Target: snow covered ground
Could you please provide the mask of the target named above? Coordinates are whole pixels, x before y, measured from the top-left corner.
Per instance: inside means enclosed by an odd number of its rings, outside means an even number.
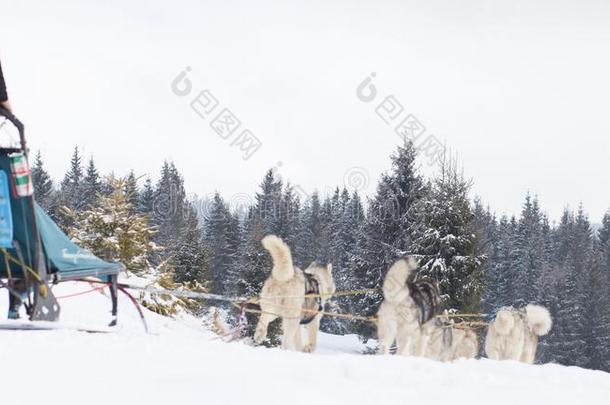
[[[610,392],[610,374],[559,365],[530,366],[512,362],[496,362],[483,359],[444,364],[423,359],[364,355],[358,354],[365,347],[353,336],[322,336],[318,353],[314,355],[263,348],[253,348],[241,343],[224,343],[202,328],[201,323],[194,318],[172,319],[145,312],[153,334],[145,334],[135,309],[125,298],[120,297],[121,330],[112,334],[91,334],[66,330],[42,331],[0,331],[0,382],[0,404],[29,405],[40,403],[55,404],[178,404],[182,403],[215,404],[425,404],[532,404],[537,403],[570,404],[578,403],[597,404],[607,403]],[[99,293],[62,300],[63,322],[102,326],[109,316],[109,299]],[[68,283],[55,288],[57,296],[90,289],[88,285]],[[0,314],[6,314],[6,295],[0,295]]]

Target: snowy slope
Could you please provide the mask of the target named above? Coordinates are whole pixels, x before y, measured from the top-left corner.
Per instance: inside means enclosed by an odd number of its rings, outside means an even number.
[[[443,364],[423,359],[361,355],[356,353],[363,348],[355,337],[322,336],[319,353],[315,355],[281,351],[277,349],[253,348],[240,343],[223,343],[201,328],[199,321],[192,318],[176,320],[146,312],[153,334],[145,335],[135,309],[121,296],[120,307],[121,330],[113,334],[91,334],[66,330],[46,331],[0,331],[0,379],[4,388],[0,391],[0,403],[13,405],[42,403],[55,404],[178,404],[182,403],[213,404],[344,404],[443,404],[449,403],[480,404],[580,403],[597,404],[606,403],[610,390],[610,374],[559,365],[530,366],[516,363],[484,360],[459,361],[452,364]],[[63,306],[63,321],[103,325],[108,319],[109,298],[97,293],[60,301]],[[87,289],[87,285],[65,284],[56,289],[57,296]],[[33,380],[25,376],[33,369],[40,372]],[[4,315],[6,296],[0,297],[0,310]]]

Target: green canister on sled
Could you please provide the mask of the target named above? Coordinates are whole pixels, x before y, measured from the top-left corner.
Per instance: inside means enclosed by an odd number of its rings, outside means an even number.
[[[33,185],[31,177],[31,174],[27,160],[23,153],[17,153],[10,155],[10,165],[15,187],[15,192],[18,197],[25,197],[33,195]]]

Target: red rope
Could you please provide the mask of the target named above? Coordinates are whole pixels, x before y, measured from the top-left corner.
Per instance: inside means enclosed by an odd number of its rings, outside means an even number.
[[[130,300],[136,308],[139,314],[140,318],[143,323],[144,327],[146,333],[149,333],[149,329],[143,312],[141,307],[137,301],[134,296],[132,296],[120,283],[118,286],[118,291],[120,291],[126,295]]]
[[[74,297],[83,295],[95,292],[101,290],[102,290],[108,286],[105,284],[86,291],[66,295],[60,296],[56,296],[56,299],[62,299]]]
[[[150,333],[143,311],[140,305],[134,296],[133,296],[125,289],[130,287],[129,286],[121,283],[117,283],[117,290],[125,294],[136,308],[144,327],[146,333]],[[99,280],[91,280],[77,279],[72,281],[93,283],[97,283],[103,285],[99,288],[111,287],[111,283],[109,283]],[[89,290],[91,291],[84,292],[81,294],[89,293],[95,290]]]

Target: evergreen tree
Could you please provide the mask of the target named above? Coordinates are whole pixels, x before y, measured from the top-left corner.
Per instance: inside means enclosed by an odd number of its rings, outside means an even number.
[[[411,247],[411,231],[414,225],[414,207],[426,193],[422,179],[415,169],[416,151],[411,142],[405,142],[392,157],[392,170],[387,174],[383,174],[377,188],[376,194],[370,202],[368,209],[368,214],[357,242],[357,255],[353,258],[354,273],[362,288],[380,288],[383,279],[387,270],[394,261],[409,252]],[[375,315],[382,298],[380,293],[363,296],[358,305],[358,313],[368,315]],[[374,335],[374,326],[365,323],[359,331],[365,340]]]
[[[102,182],[98,170],[92,157],[91,157],[88,164],[85,177],[84,177],[82,186],[83,196],[83,202],[84,206],[88,206],[92,204],[97,200],[98,196],[102,191]],[[109,190],[114,193],[114,185],[112,180],[108,182]]]
[[[422,255],[420,275],[429,277],[437,282],[446,308],[475,313],[481,309],[481,295],[483,291],[483,283],[481,270],[486,256],[477,254],[477,244],[472,213],[468,195],[471,186],[457,170],[455,163],[443,161],[441,165],[441,173],[433,182],[429,196],[421,201],[417,208],[417,222],[413,228],[414,241],[410,251]]]
[[[211,287],[214,292],[220,294],[228,293],[232,294],[236,293],[238,278],[234,271],[237,271],[237,264],[240,239],[239,230],[239,221],[236,216],[232,215],[227,204],[217,192],[214,196],[212,206],[208,217],[204,225],[204,238],[205,244],[210,256],[210,264],[209,279],[211,283]]]
[[[269,170],[265,175],[260,187],[260,191],[256,194],[255,203],[251,209],[245,222],[244,236],[244,244],[240,261],[240,275],[239,294],[250,295],[259,293],[272,265],[271,258],[261,245],[261,240],[265,235],[274,234],[287,237],[280,232],[286,228],[279,213],[282,202],[282,182],[274,177],[273,171]]]
[[[354,198],[359,200],[352,203],[352,197],[345,187],[341,192],[338,199],[334,197],[332,215],[332,220],[329,227],[330,235],[329,242],[330,260],[333,264],[336,280],[340,289],[348,289],[350,274],[352,253],[355,253],[356,238],[363,218],[362,207],[358,194],[354,194]],[[357,209],[357,213],[352,211]]]
[[[173,163],[164,162],[159,180],[154,191],[153,202],[152,223],[157,227],[158,231],[154,239],[156,243],[166,248],[170,252],[179,242],[179,238],[183,226],[186,209],[186,195],[183,180]]]
[[[57,199],[52,180],[50,176],[44,167],[44,165],[40,151],[38,151],[35,158],[34,164],[31,171],[32,180],[34,188],[36,201],[52,218],[56,219],[55,212],[57,208]]]
[[[564,212],[558,231],[558,245],[560,250],[556,251],[556,255],[562,276],[557,282],[555,293],[556,301],[554,307],[556,308],[555,317],[556,321],[553,333],[549,336],[550,344],[554,359],[562,364],[585,366],[590,360],[587,356],[586,344],[583,321],[586,317],[585,310],[585,304],[586,267],[591,254],[592,246],[592,239],[590,224],[581,207],[576,216],[568,211]]]
[[[489,208],[485,208],[482,203],[480,198],[476,197],[474,201],[472,212],[473,216],[472,226],[477,243],[475,245],[475,255],[482,255],[487,258],[481,268],[481,273],[483,277],[484,291],[482,302],[486,311],[491,307],[493,307],[497,298],[497,291],[493,290],[493,286],[490,285],[493,279],[492,268],[492,260],[497,253],[498,241],[498,225],[495,217],[491,212]]]
[[[326,196],[321,206],[320,217],[319,241],[320,249],[316,261],[322,264],[332,262],[336,253],[332,249],[332,238],[335,233],[336,235],[338,224],[338,207],[339,191],[337,187],[332,196]]]
[[[341,227],[343,213],[345,209],[345,203],[342,198],[339,188],[336,188],[331,196],[328,196],[325,200],[322,207],[322,254],[319,261],[321,265],[331,263],[333,267],[333,275],[336,287],[340,290],[344,290],[344,269],[341,264],[344,251],[341,250],[343,246],[342,240],[344,236]],[[328,333],[343,334],[347,332],[347,324],[344,319],[329,317],[324,317],[321,323],[321,330]],[[347,197],[349,200],[349,195],[346,190]]]
[[[137,182],[137,180],[133,171],[130,172],[126,179],[125,184],[125,192],[134,212],[139,212],[139,207],[140,197]]]
[[[100,195],[93,205],[81,211],[67,208],[68,213],[74,224],[70,228],[70,235],[75,242],[88,249],[96,255],[106,260],[113,261],[119,261],[124,264],[129,271],[140,272],[149,268],[148,255],[154,248],[154,244],[150,240],[155,231],[148,224],[148,218],[142,214],[132,214],[130,204],[124,191],[124,180],[111,178],[108,183],[113,185],[114,192],[109,196]]]
[[[568,356],[563,356],[564,344],[563,338],[571,333],[563,325],[569,325],[577,322],[572,315],[573,305],[580,305],[576,296],[579,292],[573,276],[569,279],[570,283],[566,284],[568,273],[566,269],[570,254],[574,225],[574,216],[570,211],[564,210],[559,224],[553,231],[553,239],[552,243],[553,251],[551,266],[552,270],[551,274],[545,274],[546,278],[550,280],[550,287],[551,297],[547,303],[553,319],[553,327],[543,343],[543,352],[541,357],[544,362],[557,362],[564,363],[569,362]],[[562,297],[569,297],[570,303],[564,303]],[[568,323],[566,314],[571,316]]]
[[[144,184],[142,191],[138,196],[139,198],[137,206],[137,211],[141,213],[152,214],[153,210],[153,205],[155,194],[150,178],[147,178]]]
[[[264,221],[266,233],[281,235],[281,217],[280,213],[282,204],[282,181],[275,178],[273,170],[266,171],[266,173],[260,187],[260,191],[255,195],[255,210],[254,215],[258,216]]]
[[[285,242],[291,247],[292,251],[296,252],[300,251],[300,247],[299,232],[301,228],[300,217],[301,212],[300,205],[300,201],[293,188],[290,184],[287,184],[282,194],[279,212],[279,231],[278,236],[282,237]]]
[[[513,274],[512,257],[511,259],[512,244],[517,226],[516,221],[514,217],[509,221],[507,217],[503,216],[498,223],[493,251],[493,253],[489,261],[488,270],[486,274],[487,291],[486,304],[485,308],[487,313],[494,313],[499,309],[506,306],[511,306],[514,301]]]
[[[262,238],[267,235],[263,219],[256,215],[252,212],[246,222],[244,233],[244,243],[240,261],[241,269],[238,286],[238,294],[245,296],[254,296],[259,294],[265,279],[272,266],[272,261],[270,256],[260,247]]]
[[[60,204],[66,207],[80,210],[84,208],[87,202],[84,190],[84,179],[81,158],[77,147],[75,147],[71,160],[69,169],[61,183],[60,198]]]
[[[358,251],[359,247],[359,240],[363,239],[363,231],[366,221],[365,212],[363,204],[359,194],[355,191],[352,195],[349,204],[349,208],[344,212],[342,228],[346,230],[344,244],[346,251],[345,257],[346,263],[342,264],[345,268],[345,287],[348,289],[360,289],[363,283],[358,277],[357,266],[359,255]],[[350,312],[354,312],[358,307],[354,304],[354,300],[351,300],[348,308]]]
[[[597,303],[597,308],[600,312],[599,319],[596,332],[594,336],[595,341],[591,342],[591,347],[599,349],[599,363],[592,366],[605,371],[610,371],[610,338],[610,296],[607,291],[610,291],[610,210],[604,216],[602,222],[602,227],[599,229],[597,241],[595,248],[594,271],[592,277],[591,285],[596,287],[596,296],[592,301]]]
[[[604,261],[603,252],[599,242],[597,240],[586,268],[586,274],[584,279],[585,285],[585,294],[586,298],[583,303],[583,311],[584,317],[582,321],[583,338],[586,346],[585,355],[588,361],[584,366],[587,368],[601,370],[610,370],[610,299],[608,295],[608,289],[610,286],[608,282],[608,276]]]
[[[306,268],[311,263],[322,259],[322,242],[323,238],[322,231],[323,226],[322,221],[322,208],[318,192],[314,191],[311,196],[306,202],[302,211],[301,220],[300,232],[298,237],[299,241],[299,246],[297,246],[296,261]]]
[[[610,210],[604,216],[602,222],[602,227],[598,230],[599,247],[601,250],[604,264],[610,278]]]
[[[514,293],[515,293],[513,305],[521,307],[531,302],[535,302],[541,295],[541,291],[539,290],[544,262],[544,240],[542,216],[540,212],[537,199],[532,199],[528,193],[525,201],[515,236],[515,243],[513,251],[513,269],[515,278],[513,284]]]
[[[364,219],[364,213],[360,197],[356,192],[352,195],[344,188],[340,194],[335,193],[332,199],[332,211],[331,220],[326,228],[329,233],[329,243],[328,250],[330,254],[329,260],[332,264],[334,280],[338,291],[352,290],[361,288],[355,280],[353,273],[353,262],[356,252],[356,244]],[[341,334],[351,333],[356,331],[358,324],[339,318],[333,318],[329,317],[327,321],[323,323],[324,330],[330,333]],[[353,313],[358,309],[353,303],[361,297],[357,296],[343,296],[333,300],[335,311]]]
[[[174,278],[176,282],[181,283],[196,282],[205,286],[210,279],[210,256],[207,248],[203,243],[197,215],[193,207],[189,205],[187,209],[187,213],[184,224],[184,228],[174,256],[172,262],[175,274]]]

